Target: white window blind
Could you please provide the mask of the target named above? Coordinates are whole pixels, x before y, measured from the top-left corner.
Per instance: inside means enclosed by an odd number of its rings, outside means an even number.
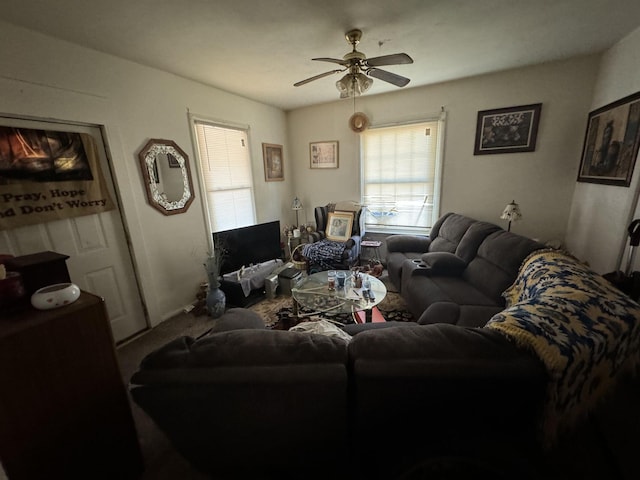
[[[196,120],[195,125],[197,146],[200,160],[201,174],[206,194],[206,205],[211,231],[216,232],[255,224],[255,211],[251,165],[247,134],[245,130],[224,127]]]
[[[430,228],[437,218],[439,212],[441,145],[440,134],[443,129],[444,118],[419,123],[368,129],[361,136],[362,176],[362,204],[367,206],[366,227],[367,231],[428,234]]]

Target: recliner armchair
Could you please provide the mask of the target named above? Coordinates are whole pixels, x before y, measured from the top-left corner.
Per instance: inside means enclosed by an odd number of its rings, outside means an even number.
[[[347,270],[358,264],[360,255],[360,243],[365,231],[363,210],[359,203],[350,201],[315,207],[314,212],[317,230],[309,235],[310,243],[303,246],[302,255],[307,259],[309,273],[333,269],[342,270]],[[345,243],[327,239],[326,231],[330,212],[353,212],[353,220],[350,238]]]

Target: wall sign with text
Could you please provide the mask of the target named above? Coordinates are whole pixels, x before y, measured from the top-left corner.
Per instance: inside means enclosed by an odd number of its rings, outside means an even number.
[[[103,212],[115,208],[106,186],[99,163],[97,149],[92,137],[87,134],[8,127],[0,127],[0,230]]]

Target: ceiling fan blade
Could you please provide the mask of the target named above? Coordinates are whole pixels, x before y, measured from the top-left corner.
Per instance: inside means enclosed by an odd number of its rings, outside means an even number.
[[[367,72],[367,75],[387,82],[395,85],[399,87],[403,87],[409,83],[410,79],[395,74],[387,71],[374,68],[370,68]]]
[[[322,61],[334,63],[346,66],[350,63],[342,59],[338,59],[322,57],[323,58],[314,58],[311,60],[316,61]]]
[[[344,71],[343,69],[338,69],[330,71],[305,79],[294,84],[295,87],[297,87],[318,79],[337,73]]]
[[[404,53],[397,53],[399,54],[394,54],[376,57],[370,58],[366,60],[367,64],[372,67],[402,64],[409,64],[413,63],[413,59],[408,55]]]

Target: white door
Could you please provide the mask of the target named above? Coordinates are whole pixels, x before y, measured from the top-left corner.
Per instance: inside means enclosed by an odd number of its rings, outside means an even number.
[[[83,290],[104,297],[116,343],[145,329],[147,324],[119,209],[117,208],[107,212],[0,231],[0,253],[8,253],[16,256],[45,251],[53,251],[71,257],[66,261],[71,280]],[[0,125],[91,134],[94,139],[100,156],[100,162],[112,199],[117,202],[105,148],[100,127],[95,126],[73,125],[54,122],[40,122],[0,117]]]

